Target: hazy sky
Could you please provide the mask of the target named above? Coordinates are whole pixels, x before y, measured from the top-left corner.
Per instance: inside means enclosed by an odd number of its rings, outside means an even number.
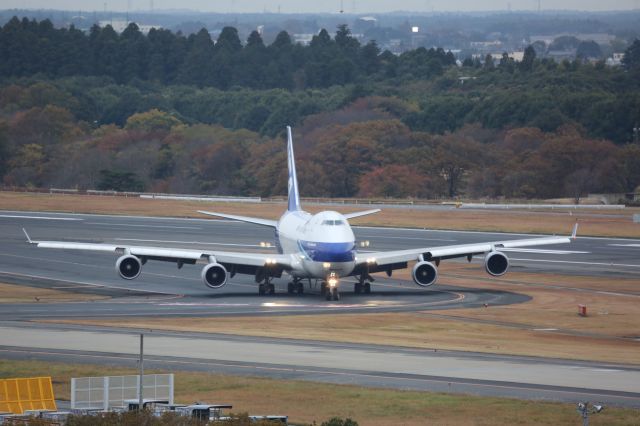
[[[106,7],[110,10],[120,11],[133,10],[149,10],[152,3],[155,9],[190,9],[211,12],[277,12],[278,8],[284,13],[319,12],[339,12],[341,5],[341,0],[308,1],[298,0],[129,0],[0,0],[0,9],[9,9],[13,8],[79,10],[87,11],[102,10]],[[510,6],[512,10],[535,10],[538,6],[538,0],[372,0],[342,0],[346,13],[384,12],[401,10],[410,11],[461,11],[506,10]],[[540,0],[542,9],[547,10],[569,9],[595,11],[640,9],[640,0]]]

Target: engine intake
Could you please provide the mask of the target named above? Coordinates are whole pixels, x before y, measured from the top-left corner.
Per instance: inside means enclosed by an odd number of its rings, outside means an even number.
[[[135,256],[131,255],[123,255],[117,259],[116,265],[116,269],[121,278],[129,280],[132,280],[136,278],[140,275],[142,266],[140,259]]]
[[[214,289],[218,289],[224,286],[227,282],[227,270],[221,265],[217,263],[210,263],[203,268],[201,276],[205,284],[209,287]]]
[[[497,251],[492,251],[486,255],[485,260],[485,269],[487,273],[493,276],[500,276],[504,275],[507,271],[509,267],[509,260],[507,256],[501,252]]]
[[[438,275],[437,268],[431,263],[426,261],[422,261],[415,264],[415,265],[412,271],[414,282],[418,285],[422,287],[427,287],[433,285],[437,281]]]

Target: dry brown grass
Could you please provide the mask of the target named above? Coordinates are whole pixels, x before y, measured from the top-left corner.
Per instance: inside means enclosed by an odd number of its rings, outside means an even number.
[[[546,425],[579,424],[580,420],[574,405],[547,402],[441,394],[425,392],[390,390],[287,380],[219,375],[214,373],[200,373],[178,372],[175,381],[175,396],[177,402],[188,403],[195,401],[233,404],[235,412],[248,412],[254,414],[285,414],[295,424],[325,421],[334,416],[352,418],[364,426],[402,425],[415,426],[427,424],[459,426],[484,425],[506,426],[515,425]],[[137,370],[118,367],[75,364],[49,363],[37,361],[14,361],[0,360],[0,378],[19,377],[52,376],[55,396],[59,399],[68,400],[70,396],[70,377],[78,377],[129,374],[137,374]],[[591,425],[637,425],[638,410],[608,407],[602,413],[592,417]],[[166,373],[163,371],[150,371],[150,373]]]
[[[632,214],[640,211],[640,209],[626,209],[622,211],[607,211],[605,217],[594,216],[589,211],[572,212],[526,211],[471,211],[452,208],[451,210],[436,210],[402,209],[388,208],[377,214],[354,220],[355,224],[378,226],[391,226],[436,229],[450,229],[553,234],[568,234],[577,219],[580,223],[580,235],[623,237],[640,237],[640,226],[632,223]],[[245,203],[205,202],[161,200],[104,196],[45,194],[0,192],[0,206],[5,210],[62,212],[183,217],[203,217],[196,210],[212,210],[227,213],[245,215],[249,213],[254,216],[275,219],[279,217],[284,209],[283,204],[273,203],[249,204]],[[368,208],[346,208],[338,206],[311,206],[305,206],[310,213],[332,208],[341,212],[350,212]]]
[[[0,303],[23,303],[36,302],[40,303],[57,302],[86,301],[104,299],[107,297],[97,295],[73,293],[74,292],[50,289],[38,288],[19,285],[0,283]]]
[[[251,317],[217,318],[215,322],[205,321],[200,318],[153,318],[130,320],[80,321],[87,324],[160,329],[288,338],[379,344],[560,358],[636,364],[640,364],[640,342],[631,337],[640,338],[640,296],[625,296],[579,291],[573,289],[605,289],[609,292],[639,292],[640,280],[624,279],[603,283],[600,279],[591,277],[574,277],[546,274],[510,273],[507,278],[495,279],[485,276],[476,265],[449,263],[441,267],[441,282],[475,288],[513,291],[530,295],[533,299],[527,303],[504,306],[490,306],[486,308],[398,313],[296,316],[269,317],[269,321],[257,321]],[[577,304],[587,304],[590,315],[584,318],[577,315]]]

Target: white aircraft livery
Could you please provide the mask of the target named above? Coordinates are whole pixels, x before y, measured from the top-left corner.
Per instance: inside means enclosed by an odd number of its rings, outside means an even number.
[[[418,286],[427,287],[436,283],[438,276],[437,268],[442,260],[465,257],[470,261],[475,255],[484,255],[485,270],[492,276],[503,276],[509,268],[509,260],[503,251],[517,248],[567,243],[576,238],[577,224],[570,237],[542,237],[507,241],[420,248],[397,251],[377,252],[359,252],[353,231],[347,220],[381,211],[379,209],[343,214],[333,211],[325,211],[312,215],[302,210],[298,192],[291,128],[287,126],[288,182],[288,208],[278,221],[234,215],[199,211],[204,214],[274,228],[277,254],[199,250],[130,245],[55,241],[32,241],[25,231],[28,242],[42,248],[47,248],[111,252],[120,255],[115,264],[117,272],[124,279],[131,280],[139,277],[143,265],[150,260],[173,262],[180,268],[185,264],[204,264],[201,275],[205,285],[213,289],[220,289],[236,274],[254,275],[259,295],[272,294],[276,291],[272,279],[282,277],[284,272],[291,277],[288,287],[288,293],[304,293],[303,279],[311,285],[320,282],[321,293],[329,300],[339,300],[340,278],[355,277],[354,293],[369,293],[371,289],[372,273],[383,272],[390,276],[394,270],[407,268],[410,262],[415,262],[412,271],[413,279]]]

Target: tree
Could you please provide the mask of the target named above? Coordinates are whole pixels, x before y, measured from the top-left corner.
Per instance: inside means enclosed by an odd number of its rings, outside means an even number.
[[[142,192],[144,189],[144,184],[137,175],[137,173],[104,169],[100,171],[100,180],[97,186],[98,190],[116,191],[123,192]]]
[[[628,70],[636,70],[640,69],[640,39],[636,39],[631,46],[629,46],[625,52],[622,62],[623,66]]]
[[[522,71],[527,72],[532,71],[536,58],[536,52],[533,46],[529,45],[524,51],[524,55],[519,67]]]
[[[178,79],[181,83],[194,84],[200,86],[208,85],[212,83],[211,68],[211,64],[213,53],[213,44],[209,32],[203,28],[197,34],[189,36],[188,43],[188,51],[184,62],[180,68]]]
[[[157,109],[152,109],[146,112],[134,114],[128,118],[125,127],[130,130],[139,130],[147,132],[156,131],[168,132],[174,126],[181,124],[183,123],[173,115],[164,111],[161,111]]]
[[[576,51],[576,55],[578,58],[589,59],[601,59],[603,56],[602,50],[600,46],[597,42],[592,40],[588,41],[582,41],[578,46]]]
[[[365,197],[384,197],[403,198],[410,197],[415,198],[429,196],[429,178],[416,170],[412,167],[405,165],[391,164],[391,165],[379,167],[361,176],[359,183],[359,191],[358,196]]]
[[[493,57],[491,54],[487,54],[485,58],[484,64],[484,68],[488,70],[493,70],[495,67],[495,65]]]
[[[368,75],[374,74],[379,70],[380,66],[380,61],[379,57],[380,53],[380,49],[374,40],[370,41],[360,49],[359,56],[359,61],[361,69]]]
[[[482,159],[482,148],[480,144],[472,140],[459,138],[454,134],[448,134],[439,139],[434,155],[434,160],[435,166],[439,173],[447,183],[447,195],[451,198],[457,197],[462,189],[463,179],[465,174],[477,167]]]

